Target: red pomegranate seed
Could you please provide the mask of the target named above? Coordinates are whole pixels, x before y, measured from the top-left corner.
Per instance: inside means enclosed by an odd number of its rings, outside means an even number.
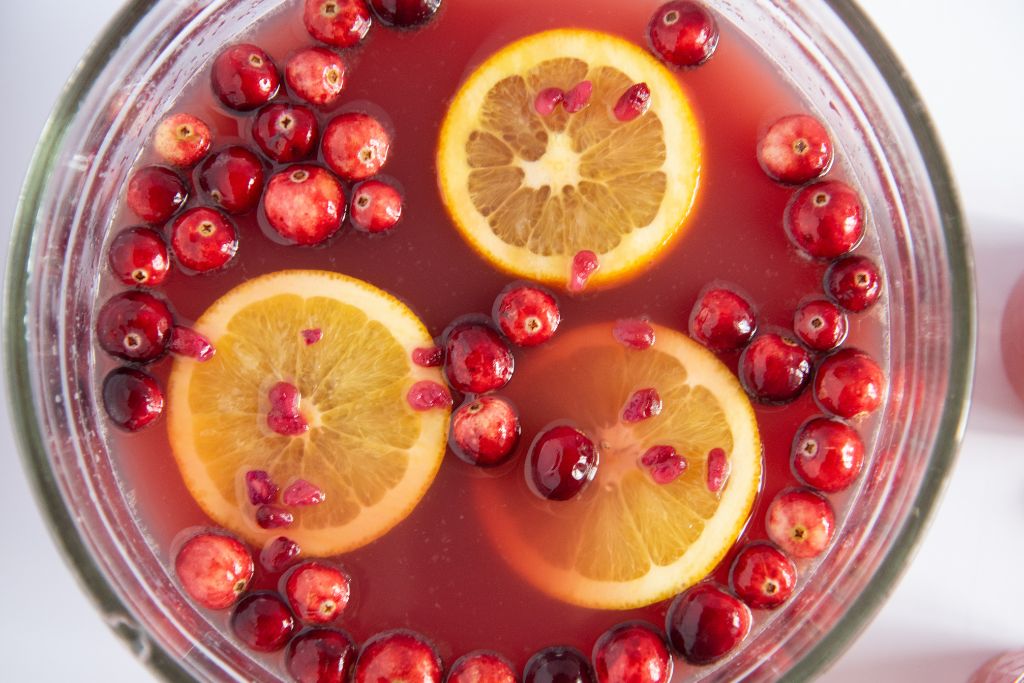
[[[451,395],[447,389],[438,383],[430,380],[425,380],[416,383],[411,387],[407,395],[407,401],[414,410],[424,411],[436,408],[449,408],[454,404]]]
[[[625,319],[618,320],[613,328],[613,337],[622,345],[635,350],[645,350],[651,348],[655,342],[655,332],[650,323],[642,319]]]
[[[707,460],[707,486],[710,492],[717,493],[723,490],[731,472],[731,464],[725,451],[721,448],[714,448],[708,453]]]
[[[572,114],[580,112],[589,105],[593,91],[593,86],[592,82],[588,80],[584,80],[576,85],[567,92],[565,94],[562,104],[564,108],[568,113]]]
[[[641,458],[640,463],[650,473],[652,478],[656,483],[664,485],[674,481],[685,472],[689,463],[672,446],[657,445],[648,449]]]
[[[652,388],[642,388],[632,394],[625,405],[622,412],[622,420],[627,423],[637,423],[655,417],[661,413],[663,405],[661,398],[656,389]]]
[[[422,367],[439,367],[443,362],[443,353],[442,348],[436,347],[423,347],[414,349],[412,353],[412,359],[415,364]]]
[[[325,494],[322,489],[308,481],[303,479],[298,479],[288,486],[283,493],[282,500],[289,507],[316,505],[322,503],[325,498]]]
[[[294,541],[284,536],[280,536],[273,539],[266,544],[260,554],[260,563],[267,570],[273,573],[279,573],[288,567],[294,559],[301,554],[300,546]]]
[[[287,382],[279,382],[269,389],[268,397],[270,404],[270,409],[267,416],[267,423],[271,430],[283,436],[296,436],[306,433],[309,428],[308,423],[301,413],[300,408],[301,395],[297,387]]]
[[[550,87],[542,90],[538,93],[534,101],[534,107],[537,113],[545,117],[551,115],[560,103],[564,102],[565,94],[560,88]]]
[[[262,505],[256,509],[256,521],[259,526],[264,529],[271,529],[289,527],[294,521],[294,517],[291,512],[279,507],[271,505]]]
[[[200,362],[206,362],[215,356],[215,348],[205,337],[191,328],[176,325],[172,330],[171,338],[168,344],[168,350],[173,353],[194,359]]]
[[[167,163],[181,167],[190,167],[203,158],[209,150],[211,142],[211,132],[206,123],[191,114],[177,113],[164,118],[157,127],[154,136],[154,147],[158,155]]]
[[[261,470],[250,470],[245,473],[245,480],[248,497],[250,501],[253,505],[260,505],[274,503],[277,499],[279,489],[277,485],[273,482],[268,472]]]
[[[301,331],[301,334],[305,343],[311,345],[315,344],[321,340],[323,336],[323,331],[319,328],[312,328]]]
[[[599,268],[599,261],[597,255],[592,251],[584,250],[577,253],[573,259],[570,276],[567,287],[571,293],[580,293],[585,289],[590,279]]]
[[[629,122],[645,114],[649,109],[651,102],[651,92],[647,83],[636,83],[626,90],[614,106],[613,112],[616,119],[621,122]]]

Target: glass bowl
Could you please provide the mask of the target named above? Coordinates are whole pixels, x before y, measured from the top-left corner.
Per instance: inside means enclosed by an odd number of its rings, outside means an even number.
[[[153,670],[168,680],[277,680],[278,676],[223,636],[186,600],[134,521],[130,496],[120,489],[102,434],[91,337],[104,235],[135,155],[170,101],[220,46],[286,0],[133,0],[121,11],[80,65],[55,110],[37,149],[17,215],[6,294],[6,366],[13,416],[27,468],[61,548],[111,626]],[[798,596],[776,612],[734,657],[696,673],[703,680],[805,679],[827,666],[848,644],[880,606],[905,567],[944,486],[964,428],[974,356],[974,314],[971,263],[955,189],[934,132],[920,100],[889,48],[859,9],[849,1],[722,0],[713,4],[720,14],[750,36],[786,76],[818,104],[841,148],[858,151],[851,167],[868,199],[889,281],[890,391],[874,452],[840,536]]]

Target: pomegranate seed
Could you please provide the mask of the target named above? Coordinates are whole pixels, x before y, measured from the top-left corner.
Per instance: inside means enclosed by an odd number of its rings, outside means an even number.
[[[465,393],[481,394],[499,389],[509,382],[514,372],[514,357],[510,347],[498,333],[486,325],[470,322],[457,323],[448,333],[445,346],[445,364],[444,371],[449,384],[454,388]]]
[[[742,642],[750,631],[752,617],[749,608],[735,597],[712,583],[704,583],[696,586],[674,599],[666,617],[668,638],[671,644],[690,663],[700,665],[711,663],[725,656]]]
[[[209,150],[211,142],[211,132],[206,123],[191,114],[177,113],[167,117],[158,124],[154,136],[154,149],[164,162],[185,168],[192,166],[204,157]]]
[[[215,354],[215,350],[212,344],[202,335],[190,328],[181,326],[173,326],[170,340],[167,347],[170,352],[202,362],[210,360]]]
[[[733,290],[721,287],[713,287],[705,290],[692,309],[688,324],[691,337],[710,349],[720,352],[738,350],[745,346],[755,334],[757,323],[753,307],[748,300]]]
[[[463,656],[454,663],[449,671],[445,683],[518,683],[517,677],[510,665],[505,659],[496,653],[485,651],[478,651]]]
[[[170,339],[173,320],[169,309],[163,301],[146,292],[128,291],[114,296],[105,303],[97,315],[96,332],[99,344],[106,352],[118,358],[141,363],[150,362],[163,355]]]
[[[287,527],[294,523],[294,517],[292,513],[282,508],[270,505],[262,505],[257,508],[256,513],[256,521],[259,526],[264,529],[273,529]]]
[[[709,451],[707,458],[707,477],[706,481],[708,490],[714,493],[718,493],[722,491],[731,473],[731,464],[725,451],[721,448],[714,448]]]
[[[267,424],[271,430],[283,436],[298,436],[305,433],[309,430],[308,422],[302,414],[300,409],[301,395],[297,387],[287,382],[278,382],[269,390],[268,395],[270,406],[267,416]]]
[[[461,406],[452,416],[451,433],[452,450],[462,459],[471,464],[487,467],[498,465],[508,460],[514,452],[520,436],[520,424],[518,415],[514,407],[505,399],[495,396],[482,396]]]
[[[860,351],[853,349],[843,349],[828,357],[818,367],[815,377],[815,399],[828,412],[839,417],[849,419],[857,418],[871,413],[881,405],[885,392],[885,378],[881,369],[871,357]]]
[[[324,107],[331,105],[339,99],[346,82],[346,67],[341,57],[327,48],[315,47],[302,50],[291,57],[286,65],[285,74],[286,82],[296,96],[311,104]]]
[[[131,368],[118,368],[109,373],[104,381],[102,391],[104,407],[111,422],[121,429],[134,432],[144,428],[161,415],[164,405],[163,392],[157,380],[144,372]]]
[[[593,86],[592,82],[588,80],[583,80],[565,93],[562,105],[566,112],[572,114],[580,112],[588,106],[591,100],[593,91]]]
[[[197,207],[186,211],[175,220],[172,227],[171,248],[179,264],[188,270],[198,273],[215,271],[224,267],[234,258],[238,248],[238,234],[236,228],[228,218],[216,210],[204,207]]]
[[[377,174],[386,163],[391,145],[391,136],[382,123],[370,115],[359,112],[349,112],[340,115],[331,120],[325,129],[321,143],[322,156],[324,161],[330,169],[346,180],[355,181],[363,180]]]
[[[218,610],[230,607],[246,589],[253,576],[254,566],[252,557],[244,545],[233,537],[220,533],[202,533],[189,539],[176,554],[175,571],[186,593],[195,601],[206,608]]]
[[[562,89],[555,87],[551,87],[540,90],[534,99],[534,107],[536,112],[542,116],[546,117],[552,114],[557,107],[565,100],[565,94]]]
[[[301,335],[306,345],[312,345],[317,343],[323,338],[323,332],[321,328],[313,328],[309,329],[301,330]]]
[[[598,683],[670,683],[673,671],[673,660],[663,637],[659,631],[644,622],[633,622],[618,625],[601,635],[595,643],[592,658]]]
[[[578,430],[568,425],[558,425],[539,434],[531,445],[527,456],[526,477],[531,490],[542,499],[562,501],[571,499],[581,492],[596,474],[599,459],[597,450],[592,440]]]
[[[834,258],[850,252],[859,244],[864,234],[864,212],[859,195],[853,188],[839,181],[821,181],[797,190],[787,205],[784,215],[784,227],[792,243],[811,257],[822,259]]]
[[[574,648],[561,646],[556,646],[543,649],[534,654],[528,661],[524,670],[523,683],[596,683],[596,678],[590,664],[585,655]]]
[[[270,101],[277,93],[280,84],[278,72],[269,55],[257,46],[249,44],[237,44],[224,49],[214,60],[211,72],[211,81],[214,92],[224,105],[232,109],[243,111],[253,110]]]
[[[716,50],[719,39],[719,29],[713,15],[699,3],[686,0],[674,0],[663,5],[655,12],[648,27],[648,36],[652,49],[668,64],[681,67],[696,67],[708,61]]]
[[[738,371],[742,384],[750,396],[764,403],[779,404],[795,400],[805,388],[810,380],[811,366],[811,358],[809,352],[793,340],[774,333],[767,333],[759,336],[747,346],[740,357]]]
[[[641,319],[625,319],[616,321],[612,333],[617,342],[628,348],[636,350],[645,350],[651,348],[655,342],[655,331],[653,327],[648,321]]]
[[[309,157],[316,145],[319,133],[317,120],[312,111],[304,106],[280,103],[266,105],[260,110],[252,123],[251,132],[254,140],[267,157],[281,163],[295,162]]]
[[[400,630],[379,634],[370,639],[363,647],[357,660],[354,677],[354,683],[380,683],[384,681],[406,681],[410,683],[440,683],[442,671],[441,661],[434,648],[424,637],[411,631]]]
[[[163,283],[167,276],[170,264],[167,246],[159,233],[151,229],[143,227],[133,227],[120,232],[111,243],[108,252],[108,259],[111,270],[123,284],[139,286],[156,287]]]
[[[795,311],[793,328],[797,338],[810,348],[819,351],[829,351],[836,348],[842,344],[848,334],[848,320],[846,314],[837,305],[825,300],[813,300],[803,304]]]
[[[650,448],[641,457],[640,464],[647,469],[655,483],[663,485],[673,482],[681,476],[689,466],[685,458],[677,453],[676,449],[670,446],[658,445]]]
[[[334,620],[343,613],[348,604],[350,596],[350,579],[345,573],[334,567],[315,561],[307,561],[292,570],[286,582],[285,590],[290,607],[300,619],[313,624],[324,624]]]
[[[568,290],[572,293],[579,293],[583,292],[592,276],[599,268],[599,261],[597,255],[592,251],[584,250],[575,254],[572,264],[570,276],[567,286]]]
[[[302,479],[298,479],[288,486],[283,493],[282,499],[285,505],[292,507],[316,505],[322,503],[325,498],[325,494],[322,489],[306,480]]]
[[[382,233],[391,230],[401,219],[403,211],[403,199],[398,189],[391,184],[378,179],[373,179],[362,182],[353,189],[350,211],[350,219],[355,229],[369,233]]]
[[[622,420],[627,423],[637,423],[655,417],[661,413],[663,407],[661,398],[656,389],[652,388],[643,388],[636,391],[629,397],[622,411]]]
[[[825,290],[834,301],[848,311],[859,312],[869,309],[881,296],[881,276],[878,266],[869,258],[854,255],[832,262],[824,277]]]
[[[784,603],[791,595],[796,585],[797,571],[793,562],[783,553],[772,545],[765,543],[753,543],[748,545],[736,556],[730,571],[730,581],[735,592],[750,607],[760,609],[772,609]]]
[[[230,621],[232,629],[236,636],[245,646],[260,652],[271,652],[279,650],[286,645],[295,628],[294,617],[282,598],[275,593],[262,592],[249,595],[236,606]]]
[[[239,146],[231,146],[206,159],[198,168],[198,183],[201,189],[219,206],[229,213],[238,214],[250,211],[258,205],[263,188],[264,178],[263,166],[258,156],[247,148]]]
[[[263,205],[269,225],[282,237],[290,243],[311,245],[323,242],[339,230],[346,213],[346,200],[343,188],[336,178],[326,170],[312,165],[295,165],[287,168],[273,176],[267,186],[263,201]]]
[[[556,332],[561,320],[559,308],[555,298],[552,294],[537,286],[515,283],[505,288],[498,296],[493,307],[492,318],[509,340],[521,347],[533,347],[547,342]]]
[[[411,28],[420,26],[430,21],[438,10],[441,4],[441,0],[369,0],[371,7],[376,15],[385,25],[403,28]]]
[[[855,481],[862,468],[864,460],[864,445],[856,430],[842,422],[825,418],[815,418],[803,425],[794,438],[792,449],[792,466],[795,473],[802,481],[817,489],[831,493],[845,490]]]
[[[758,161],[766,174],[776,181],[796,185],[811,181],[827,173],[833,158],[833,148],[828,132],[818,120],[808,115],[792,115],[784,117],[773,123],[759,143],[757,150]]]
[[[126,199],[129,209],[145,222],[153,224],[162,223],[167,220],[185,204],[189,194],[188,187],[176,173],[166,168],[158,166],[146,166],[135,172],[129,180]]]
[[[454,404],[450,392],[443,386],[433,381],[425,380],[416,383],[411,387],[406,397],[409,404],[414,410],[425,411],[437,408],[449,409]]]
[[[779,493],[770,504],[766,514],[766,528],[769,539],[790,555],[794,557],[803,559],[815,557],[823,553],[828,546],[835,532],[835,518],[831,506],[825,498],[811,491],[804,489],[789,489]]]
[[[288,646],[285,658],[286,668],[296,683],[347,683],[356,657],[356,646],[351,637],[343,632],[335,629],[317,628],[303,632],[291,640]]]
[[[629,87],[619,99],[613,109],[613,113],[616,119],[621,122],[630,122],[643,115],[649,110],[651,102],[651,92],[647,83],[638,83]]]
[[[443,363],[443,350],[436,346],[434,347],[423,347],[414,349],[412,353],[412,359],[415,364],[422,367],[440,367]]]
[[[279,536],[267,542],[260,554],[260,563],[268,572],[278,573],[287,568],[301,553],[300,546],[294,541],[284,536]]]
[[[306,29],[313,38],[333,46],[342,48],[354,46],[364,39],[372,24],[372,18],[364,0],[306,0],[304,10],[303,19]]]
[[[249,501],[254,505],[270,504],[276,501],[278,496],[279,488],[272,480],[268,472],[261,470],[251,470],[246,472],[244,477]]]

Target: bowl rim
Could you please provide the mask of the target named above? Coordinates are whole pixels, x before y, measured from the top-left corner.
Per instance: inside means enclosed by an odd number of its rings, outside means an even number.
[[[889,549],[866,586],[831,630],[784,675],[784,680],[808,680],[831,665],[876,614],[907,567],[931,519],[951,475],[966,426],[976,355],[976,312],[973,258],[956,186],[933,123],[914,84],[881,33],[854,0],[820,0],[839,17],[861,45],[883,77],[909,127],[924,163],[936,199],[947,258],[955,284],[950,295],[952,323],[948,390],[929,463],[913,504],[914,513],[907,516]],[[76,114],[85,97],[128,34],[161,0],[131,0],[113,17],[73,71],[45,125],[28,170],[14,220],[5,286],[3,322],[6,389],[17,447],[41,511],[67,565],[102,614],[131,615],[129,610],[107,581],[77,530],[49,464],[45,440],[33,408],[27,341],[29,303],[27,297],[32,236],[45,182],[52,172],[70,121]],[[145,650],[144,664],[166,681],[194,681],[188,670],[159,644],[127,624],[110,624],[113,631],[137,654]]]

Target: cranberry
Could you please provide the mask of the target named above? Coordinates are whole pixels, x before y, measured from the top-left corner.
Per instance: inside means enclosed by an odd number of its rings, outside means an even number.
[[[331,120],[326,127],[321,144],[321,148],[324,161],[333,171],[346,180],[356,181],[365,179],[377,174],[387,161],[391,143],[391,136],[380,121],[366,113],[356,112],[349,112],[340,115]]]
[[[689,328],[690,336],[705,346],[716,351],[728,351],[740,349],[748,343],[755,334],[757,324],[754,309],[747,299],[732,290],[719,287],[715,287],[705,290],[692,309],[689,320]]]
[[[457,660],[450,669],[444,683],[519,683],[516,675],[507,661],[498,654],[485,651],[478,651],[464,656]]]
[[[260,554],[260,564],[268,571],[274,573],[281,572],[291,564],[293,560],[301,554],[301,548],[296,542],[286,536],[279,536],[266,543]]]
[[[617,120],[624,123],[634,120],[647,112],[650,106],[651,98],[651,92],[647,83],[638,83],[629,87],[617,101],[613,109],[613,114]]]
[[[706,483],[709,491],[715,493],[719,493],[724,487],[731,473],[731,464],[724,449],[720,448],[713,448],[708,452],[706,464],[707,468]]]
[[[829,351],[836,348],[842,344],[848,334],[848,320],[846,314],[837,306],[831,302],[819,299],[804,303],[795,311],[793,329],[798,339],[811,349],[819,351]]]
[[[347,683],[356,655],[356,646],[351,637],[342,631],[324,628],[316,628],[303,632],[291,640],[286,651],[285,662],[287,670],[296,683]]]
[[[787,205],[784,214],[784,225],[791,242],[814,258],[828,259],[843,255],[853,250],[862,239],[864,232],[864,212],[860,198],[854,189],[840,181],[821,181],[797,190]]]
[[[666,629],[670,643],[688,662],[699,665],[714,662],[734,649],[749,633],[751,625],[751,614],[749,608],[737,598],[715,585],[703,582],[674,599],[669,608],[666,618]]]
[[[759,336],[744,350],[739,361],[738,374],[747,392],[754,398],[764,403],[783,403],[791,401],[798,397],[810,380],[811,368],[811,361],[809,352],[793,340],[774,333],[767,333]]]
[[[280,83],[278,71],[268,54],[257,46],[249,44],[237,44],[224,49],[214,60],[211,73],[211,81],[214,92],[224,105],[229,108],[241,111],[253,110],[270,101],[278,91]]]
[[[129,181],[126,199],[129,209],[147,223],[162,223],[168,219],[186,202],[188,195],[188,188],[178,175],[169,169],[158,166],[146,166],[135,172]]]
[[[293,55],[286,64],[285,75],[286,82],[296,96],[311,104],[319,106],[329,106],[339,99],[346,82],[346,66],[341,57],[329,49],[320,47],[311,47],[303,50]]]
[[[760,542],[747,545],[737,554],[730,571],[730,579],[733,589],[739,597],[751,607],[759,609],[772,609],[784,603],[791,595],[796,585],[797,571],[792,561],[782,552],[770,544]]]
[[[833,159],[833,147],[827,130],[817,119],[808,115],[790,115],[782,118],[773,123],[759,143],[757,150],[758,161],[766,174],[774,180],[784,183],[798,185],[815,179],[827,173]]]
[[[537,94],[534,101],[535,111],[540,115],[545,117],[551,115],[559,105],[563,103],[565,97],[565,93],[561,88],[553,87],[541,89]]]
[[[596,678],[590,664],[585,655],[571,647],[556,646],[540,650],[529,659],[524,670],[523,683],[596,683]]]
[[[123,284],[154,287],[163,283],[169,271],[168,249],[163,239],[158,232],[144,227],[135,227],[124,230],[117,235],[111,243],[108,250],[108,259],[111,270]]]
[[[262,505],[257,508],[255,518],[259,527],[263,529],[271,529],[284,528],[292,525],[294,521],[294,517],[292,513],[282,508],[271,505]]]
[[[127,291],[114,296],[105,303],[98,313],[96,326],[98,342],[104,350],[115,357],[143,363],[153,361],[164,353],[171,334],[172,318],[170,311],[163,301],[147,293],[139,291]]]
[[[442,669],[440,659],[433,647],[422,635],[409,631],[399,630],[379,634],[371,639],[364,645],[356,663],[354,683],[380,683],[386,681],[402,681],[402,683],[440,683]]]
[[[298,105],[276,103],[267,105],[259,111],[252,124],[252,135],[256,143],[269,158],[280,163],[289,163],[307,158],[314,150],[318,136],[318,124],[315,116],[308,108]]]
[[[414,410],[421,411],[436,409],[449,409],[453,404],[453,399],[448,389],[436,382],[426,380],[415,383],[407,394],[407,401]]]
[[[511,379],[514,369],[514,359],[511,349],[496,331],[483,324],[467,322],[455,325],[448,334],[445,346],[445,362],[444,371],[449,384],[459,391],[478,394],[500,389]]]
[[[440,7],[442,0],[369,0],[371,7],[378,18],[386,25],[404,28],[417,27],[430,21],[434,16]]]
[[[562,105],[566,112],[570,114],[574,114],[579,112],[586,108],[590,103],[593,92],[593,86],[592,82],[588,80],[584,80],[574,86],[566,92],[562,101]]]
[[[625,319],[616,321],[612,331],[613,336],[617,342],[628,348],[635,350],[644,350],[652,347],[656,339],[654,327],[648,321],[641,319]]]
[[[182,326],[174,326],[167,347],[171,353],[203,362],[210,360],[215,354],[215,349],[207,338],[193,329]]]
[[[559,425],[550,428],[538,435],[530,446],[525,466],[526,479],[532,491],[541,498],[560,501],[568,500],[580,493],[596,474],[599,460],[598,452],[592,440],[578,430],[568,425]]]
[[[310,165],[299,165],[290,167],[274,175],[268,183],[263,202],[268,222],[275,231],[290,242],[306,245],[318,244],[326,240],[340,228],[346,212],[345,192],[337,179],[326,170]]]
[[[350,581],[348,576],[337,568],[315,561],[307,561],[292,570],[285,584],[285,590],[289,604],[296,615],[304,621],[317,624],[323,624],[334,620],[343,613],[348,604],[350,596]]]
[[[672,677],[673,661],[663,637],[652,627],[640,621],[618,625],[601,635],[595,643],[592,657],[598,683],[669,683]]]
[[[253,209],[258,204],[263,187],[264,177],[264,169],[257,155],[245,147],[233,146],[220,151],[203,162],[198,169],[198,185],[212,200],[229,213],[235,214],[244,213]]]
[[[436,346],[434,347],[423,347],[414,349],[411,355],[413,362],[420,367],[440,367],[443,363],[443,350]]]
[[[569,280],[568,279],[567,288],[570,293],[578,294],[584,291],[593,275],[599,270],[600,264],[598,257],[593,251],[587,250],[583,250],[575,254],[571,264]]]
[[[770,504],[766,514],[766,528],[769,539],[791,556],[804,559],[818,556],[827,548],[835,532],[835,522],[834,513],[828,501],[823,497],[807,489],[788,489],[777,494]]]
[[[795,436],[792,449],[792,467],[798,477],[812,487],[830,493],[841,491],[849,487],[860,473],[864,460],[864,445],[857,431],[845,423],[825,418],[815,418],[803,425]]]
[[[244,545],[236,539],[221,533],[201,533],[188,540],[178,552],[175,561],[175,571],[186,593],[199,604],[207,608],[217,610],[229,608],[246,589],[253,576],[254,564],[252,557]]]
[[[234,256],[238,247],[238,236],[234,225],[222,213],[202,206],[187,211],[175,220],[172,227],[171,248],[179,264],[185,268],[197,272],[207,272],[223,268]]]
[[[306,0],[303,17],[305,27],[312,37],[330,45],[343,48],[354,46],[363,40],[371,27],[372,18],[364,0]]]
[[[364,232],[373,233],[387,232],[395,226],[401,218],[403,209],[403,201],[400,191],[391,184],[381,180],[373,179],[362,182],[353,189],[350,211],[350,220],[355,228]]]
[[[498,296],[493,307],[492,317],[506,337],[513,343],[521,347],[533,347],[547,342],[555,333],[561,321],[559,308],[555,296],[540,287],[521,283],[515,283],[506,287]]]
[[[233,632],[242,643],[253,650],[264,652],[271,652],[279,650],[285,646],[295,629],[295,620],[284,600],[275,593],[259,592],[247,596],[236,606],[230,621]]]
[[[451,431],[451,439],[454,453],[468,463],[486,467],[498,465],[508,460],[514,452],[520,436],[520,422],[515,408],[505,399],[495,396],[483,396],[462,405],[452,416]]]
[[[109,373],[104,381],[102,390],[104,406],[108,416],[113,424],[128,431],[138,431],[153,422],[162,412],[164,405],[163,393],[157,380],[144,372],[131,368],[118,368]]]
[[[251,504],[256,505],[269,504],[276,501],[279,493],[279,488],[276,483],[272,480],[268,472],[261,470],[252,470],[246,472],[244,477],[248,498]]]
[[[154,136],[154,149],[164,162],[181,167],[190,167],[203,158],[209,150],[212,136],[207,124],[193,115],[185,113],[177,113],[167,117],[158,124]]]
[[[719,30],[714,16],[699,3],[686,0],[673,0],[661,6],[653,16],[648,27],[648,35],[651,47],[668,64],[681,67],[694,67],[702,64],[712,57],[717,47],[719,39]]]
[[[847,310],[860,313],[872,306],[881,295],[881,276],[878,266],[869,258],[854,255],[832,262],[824,277],[825,290],[835,302]]]
[[[661,413],[663,406],[661,398],[656,389],[652,388],[643,388],[634,392],[629,398],[623,408],[621,415],[623,422],[630,423],[637,423],[655,417]]]
[[[852,349],[843,349],[825,359],[818,368],[815,377],[815,396],[819,404],[827,411],[839,417],[849,419],[856,418],[872,412],[880,406],[884,398],[885,388],[885,378],[881,369],[873,359],[863,352]]]
[[[268,395],[269,409],[267,415],[267,425],[274,432],[283,436],[299,436],[306,433],[309,429],[309,425],[301,411],[301,393],[295,385],[284,381],[275,383],[269,390]]]
[[[283,493],[282,498],[284,504],[291,507],[317,505],[323,502],[326,496],[323,490],[314,484],[304,479],[297,479],[287,487]]]
[[[649,471],[653,480],[657,483],[663,485],[674,481],[685,472],[688,466],[687,460],[682,456],[672,446],[656,445],[645,451],[640,460],[640,464]]]

